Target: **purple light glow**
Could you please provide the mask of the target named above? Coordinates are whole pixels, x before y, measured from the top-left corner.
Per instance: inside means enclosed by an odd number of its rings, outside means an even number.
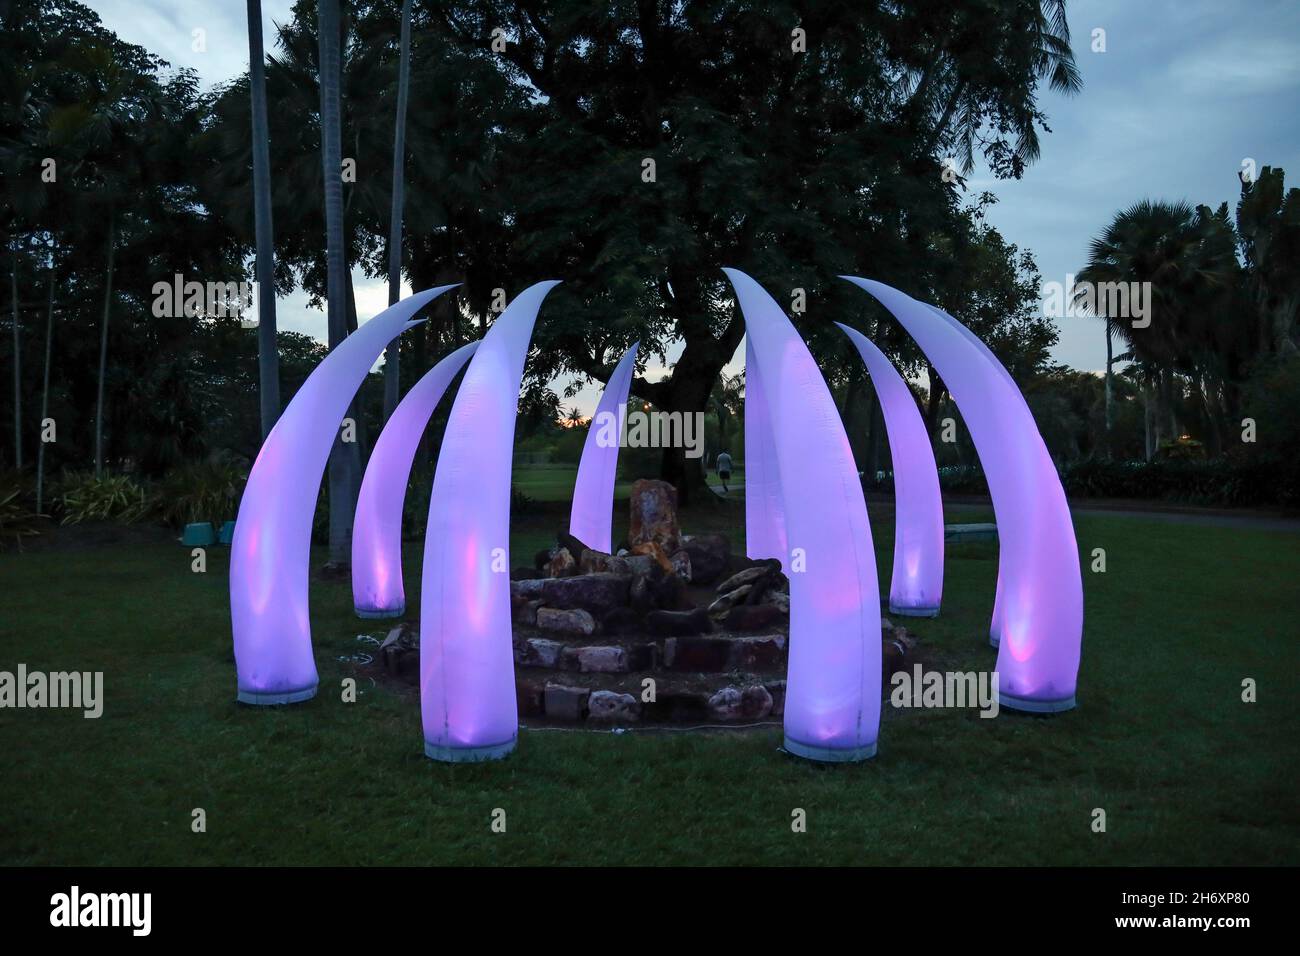
[[[515,692],[509,581],[509,521],[514,427],[522,374],[537,311],[546,294],[557,282],[536,283],[518,296],[490,327],[469,364],[455,398],[439,454],[426,531],[421,598],[420,671],[421,706],[426,755],[438,760],[467,761],[501,758],[513,750],[518,728]]]
[[[359,493],[352,538],[352,583],[356,613],[363,618],[400,617],[405,611],[401,550],[401,531],[404,500],[416,451],[432,413],[457,374],[478,348],[474,341],[445,356],[410,389],[387,421],[371,453]]]
[[[885,355],[860,332],[837,322],[857,349],[868,370],[883,413],[893,466],[896,504],[895,541],[889,608],[891,613],[913,616],[937,616],[942,598],[944,541],[943,512],[935,459],[926,427],[909,387]]]
[[[969,429],[987,479],[998,525],[1000,556],[993,627],[1000,635],[997,665],[1001,706],[1032,711],[1059,711],[1074,707],[1081,648],[1083,601],[1079,556],[1070,514],[1058,476],[1025,401],[1004,368],[969,330],[945,313],[876,281],[844,276],[879,300],[911,334],[947,385]]]
[[[397,303],[359,327],[322,360],[305,381],[267,437],[250,472],[240,506],[231,549],[230,584],[232,625],[238,682],[238,699],[246,703],[267,704],[287,703],[314,697],[318,680],[311,644],[308,605],[308,580],[312,524],[317,494],[328,458],[347,408],[370,368],[389,341],[414,324],[409,318],[428,302],[455,286],[444,286],[415,294]]]
[[[745,450],[746,555],[752,559],[776,558],[787,564],[786,528],[779,467],[772,432],[772,421],[758,363],[754,355],[751,339],[746,335],[745,393],[745,413],[744,420]]]
[[[801,756],[824,761],[862,760],[875,754],[881,701],[881,621],[875,560],[865,502],[848,440],[826,384],[808,349],[776,303],[756,282],[736,269],[726,269],[745,318],[747,337],[747,420],[751,409],[767,411],[774,454],[763,460],[764,467],[777,462],[788,551],[779,555],[790,580],[791,604],[788,681],[784,720],[786,749]],[[755,371],[761,384],[757,404],[750,405]],[[747,422],[746,459],[754,454]]]
[[[571,509],[570,533],[591,548],[607,553],[611,553],[613,496],[625,408],[635,367],[635,360],[639,343],[634,343],[624,354],[610,376],[589,427],[578,469]]]

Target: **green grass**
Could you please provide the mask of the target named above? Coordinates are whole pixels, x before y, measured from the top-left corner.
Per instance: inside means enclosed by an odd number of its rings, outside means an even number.
[[[1108,572],[1085,575],[1087,623],[1077,711],[1051,718],[941,711],[885,713],[877,759],[858,765],[825,768],[781,755],[779,728],[739,733],[593,733],[524,730],[516,753],[502,763],[444,766],[424,758],[415,701],[364,682],[359,702],[345,705],[338,691],[358,634],[382,629],[353,618],[347,583],[313,584],[312,612],[321,694],[303,706],[263,709],[236,706],[223,550],[212,550],[207,574],[191,574],[187,550],[169,544],[1,555],[0,669],[103,670],[107,703],[99,721],[64,711],[0,710],[0,862],[7,864],[686,864],[1248,864],[1300,862],[1297,805],[1297,618],[1294,535],[1151,523],[1134,517],[1078,517],[1080,551],[1106,548]],[[985,642],[996,565],[992,546],[965,545],[950,552],[943,617],[914,623],[930,667],[989,670],[995,655]],[[514,563],[524,561],[567,517],[562,506],[517,520]],[[740,545],[743,509],[733,502],[687,514],[687,530],[728,529]],[[883,578],[890,568],[891,518],[878,507],[873,523]],[[408,606],[417,607],[419,547],[407,545]],[[1259,703],[1240,702],[1242,677],[1259,681]],[[792,809],[807,810],[807,833],[791,833]],[[191,833],[191,810],[206,810],[207,833]],[[507,812],[506,834],[489,829],[495,807]],[[1107,812],[1107,833],[1089,829],[1096,807]]]
[[[513,486],[535,501],[550,503],[571,501],[577,473],[577,465],[554,465],[517,467],[514,472]],[[740,467],[735,470],[728,484],[729,496],[743,498],[744,468]],[[620,480],[615,485],[615,501],[624,501],[629,497],[632,481]],[[721,487],[716,474],[711,470],[708,474],[708,483],[718,491]]]

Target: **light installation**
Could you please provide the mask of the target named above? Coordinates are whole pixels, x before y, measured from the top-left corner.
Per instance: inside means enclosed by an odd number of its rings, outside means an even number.
[[[858,331],[836,322],[854,345],[867,368],[880,405],[887,435],[893,468],[896,509],[894,555],[888,611],[901,616],[933,617],[939,614],[942,594],[944,541],[943,510],[936,464],[928,433],[910,389],[884,353]]]
[[[520,386],[531,334],[541,302],[556,282],[547,280],[527,288],[498,317],[479,344],[458,388],[444,435],[435,476],[426,531],[421,595],[420,694],[426,756],[442,761],[479,761],[503,757],[515,748],[518,724],[515,692],[509,576],[509,522],[514,427]]]
[[[756,556],[780,558],[790,580],[790,636],[784,724],[785,750],[808,759],[831,762],[861,761],[876,753],[881,697],[881,621],[875,559],[864,497],[846,434],[828,388],[806,346],[775,301],[751,278],[735,269],[726,269],[743,313],[748,341],[746,415],[754,413],[770,424],[772,458],[762,461],[769,481],[780,486],[786,551]],[[757,396],[752,391],[755,369],[762,387]]]
[[[445,356],[410,389],[388,419],[372,450],[360,489],[354,522],[352,544],[352,584],[356,614],[363,618],[398,618],[405,613],[405,598],[402,574],[401,539],[404,502],[415,455],[430,418],[451,383],[479,346],[474,341]]]
[[[361,326],[327,355],[302,385],[266,439],[250,471],[240,505],[231,549],[230,582],[231,613],[239,701],[252,704],[284,704],[308,699],[316,694],[318,677],[312,651],[308,605],[308,579],[312,525],[317,496],[330,451],[352,398],[387,343],[414,323],[410,317],[435,297],[455,287],[450,285],[421,292],[396,303]]]
[[[624,418],[639,343],[634,343],[624,354],[611,374],[590,423],[579,464],[571,509],[569,533],[593,549],[607,553],[612,551],[612,519],[613,497]]]
[[[517,731],[509,587],[509,521],[512,447],[519,385],[538,308],[555,281],[525,289],[482,339],[450,354],[413,387],[379,438],[366,474],[356,520],[354,596],[359,613],[401,614],[400,512],[416,445],[434,407],[468,361],[449,419],[429,502],[421,597],[421,707],[426,755],[451,762],[502,758],[515,747]],[[843,425],[811,354],[777,304],[748,275],[727,269],[746,323],[747,542],[750,558],[778,557],[791,580],[790,646],[784,721],[786,750],[805,758],[835,762],[867,759],[875,753],[880,713],[881,647],[878,584],[865,502]],[[913,336],[948,386],[971,432],[992,493],[1001,543],[994,617],[1002,707],[1043,712],[1074,707],[1082,634],[1082,588],[1077,546],[1061,486],[1028,407],[1007,371],[977,337],[950,315],[876,281],[845,277],[876,297]],[[346,409],[375,359],[418,310],[453,285],[413,295],[373,318],[328,355],[302,386],[265,442],[248,478],[232,543],[230,590],[239,700],[256,704],[290,704],[314,696],[317,682],[306,597],[315,496]],[[919,414],[905,383],[874,344],[842,325],[868,367],[882,404],[896,471],[899,529],[890,604],[896,614],[937,610],[942,584],[937,478]],[[585,458],[579,493],[596,520],[586,525],[576,501],[570,529],[607,550],[617,441]],[[601,410],[624,406],[635,359],[635,345],[621,358],[602,397]]]
[[[949,389],[970,432],[987,480],[999,530],[1000,556],[993,628],[998,635],[999,705],[1034,712],[1053,712],[1074,708],[1082,639],[1083,601],[1080,561],[1073,526],[1059,478],[1027,405],[1005,369],[977,337],[951,316],[878,281],[844,276],[882,303],[914,338]]]

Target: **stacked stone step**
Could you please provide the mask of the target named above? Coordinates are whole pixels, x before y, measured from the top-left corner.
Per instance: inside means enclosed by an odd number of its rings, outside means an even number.
[[[662,675],[628,674],[628,680],[607,687],[607,679],[549,679],[521,673],[516,686],[520,718],[595,725],[654,723],[742,723],[782,717],[785,692],[785,679],[741,674],[713,675],[702,681],[666,681]]]

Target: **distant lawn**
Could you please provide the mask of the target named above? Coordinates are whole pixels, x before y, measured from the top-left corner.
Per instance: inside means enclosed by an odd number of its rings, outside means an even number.
[[[577,465],[552,465],[528,465],[516,467],[513,472],[513,484],[520,491],[539,502],[570,502],[576,479]],[[735,497],[738,491],[743,498],[744,468],[738,468],[728,483],[730,496]],[[631,481],[619,480],[615,487],[615,500],[626,500],[630,493]],[[708,484],[717,491],[722,490],[716,474],[711,469],[708,474]]]
[[[7,864],[683,864],[1251,864],[1300,862],[1297,756],[1300,590],[1295,585],[1297,535],[1162,524],[1129,517],[1080,516],[1080,550],[1107,549],[1108,573],[1086,574],[1087,622],[1078,711],[1052,718],[886,710],[878,758],[861,765],[824,768],[778,754],[781,732],[604,734],[524,730],[516,753],[503,763],[443,766],[422,757],[419,714],[409,701],[367,683],[359,703],[343,704],[336,689],[352,668],[336,658],[363,648],[354,636],[383,629],[354,619],[347,583],[313,584],[312,609],[322,694],[307,704],[273,710],[236,707],[223,551],[213,550],[207,575],[191,574],[187,550],[166,542],[1,555],[0,668],[103,670],[107,701],[99,721],[72,712],[0,710],[0,862]],[[995,658],[985,639],[996,567],[992,546],[968,545],[950,554],[943,617],[912,624],[930,667],[988,670]],[[562,504],[518,518],[512,547],[520,564],[568,517]],[[728,503],[685,515],[687,530],[726,529],[742,547],[743,506]],[[874,530],[883,581],[888,579],[892,527],[887,510],[875,508]],[[410,544],[406,556],[409,606],[418,609],[419,547]],[[1259,681],[1259,703],[1242,704],[1239,683],[1248,675]],[[807,810],[807,834],[789,830],[793,808]],[[494,807],[507,811],[507,834],[488,828]],[[207,812],[207,833],[190,832],[191,809]],[[1107,833],[1091,833],[1092,810],[1106,809]]]

